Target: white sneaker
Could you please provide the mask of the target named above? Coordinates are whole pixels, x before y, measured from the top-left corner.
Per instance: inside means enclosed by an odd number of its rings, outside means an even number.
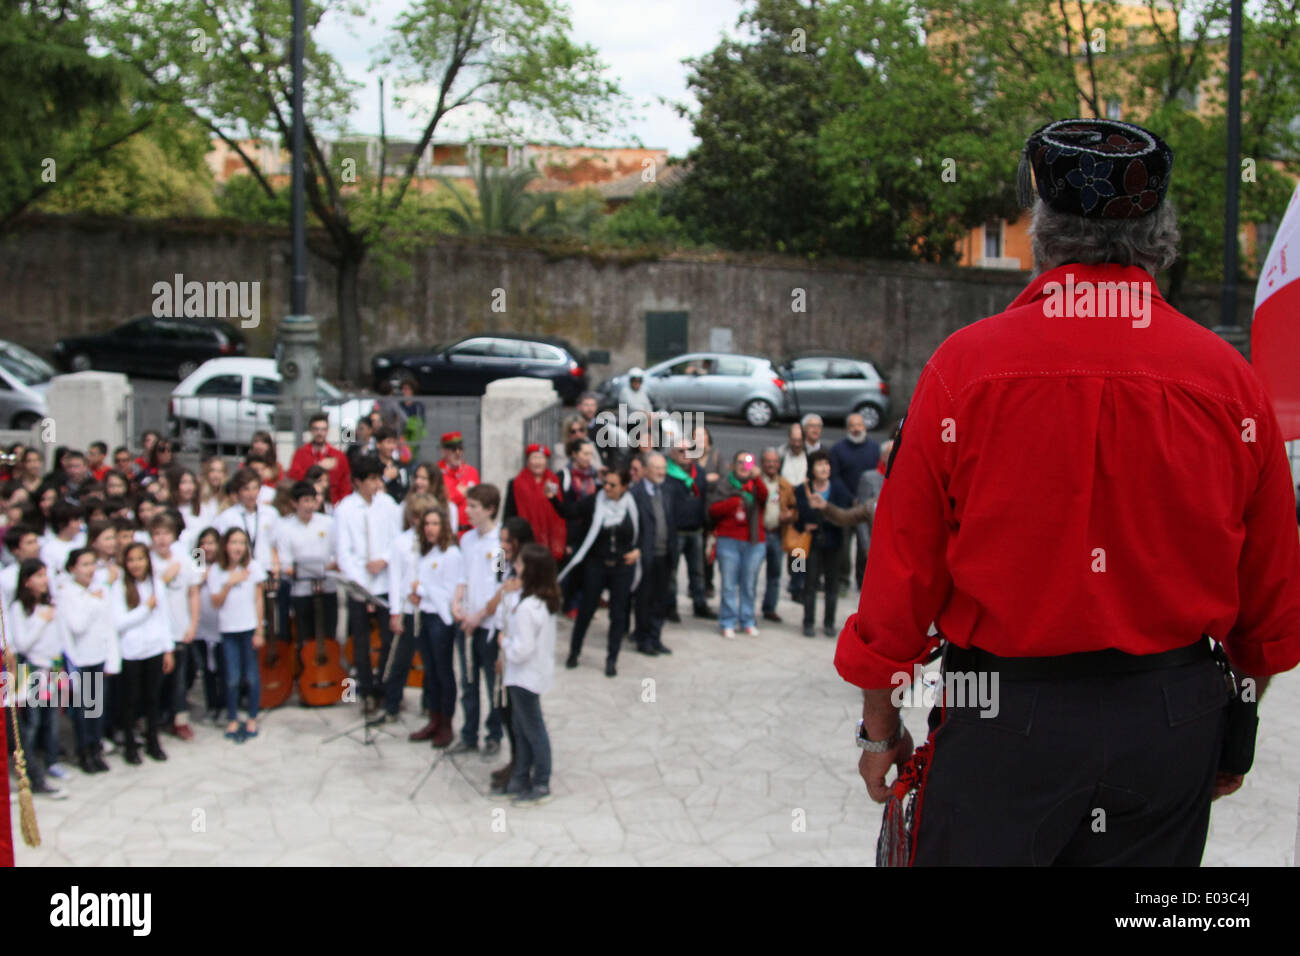
[[[734,628],[724,628],[722,631],[722,637],[725,639],[732,640],[736,639],[736,633]]]
[[[47,775],[56,779],[63,779],[67,778],[68,772],[61,763],[54,763],[49,766],[46,771]]]
[[[759,636],[759,632],[756,626],[749,626],[744,629],[744,633],[748,636],[755,637]]]

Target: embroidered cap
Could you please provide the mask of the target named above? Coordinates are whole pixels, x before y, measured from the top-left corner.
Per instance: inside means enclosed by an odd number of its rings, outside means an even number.
[[[1028,139],[1020,161],[1017,180],[1017,196],[1023,208],[1032,205],[1034,184],[1041,199],[1054,210],[1088,218],[1119,219],[1140,217],[1153,211],[1165,196],[1173,163],[1172,148],[1152,132],[1131,124],[1106,119],[1080,118],[1056,121],[1039,128]]]

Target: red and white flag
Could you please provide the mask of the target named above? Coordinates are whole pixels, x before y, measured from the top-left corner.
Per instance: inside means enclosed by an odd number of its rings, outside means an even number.
[[[1296,187],[1264,265],[1257,286],[1252,328],[1251,351],[1252,362],[1273,402],[1284,440],[1300,439],[1300,186]]]

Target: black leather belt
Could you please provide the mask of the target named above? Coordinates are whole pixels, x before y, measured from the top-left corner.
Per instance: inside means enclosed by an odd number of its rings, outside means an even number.
[[[1045,657],[1002,657],[977,648],[963,648],[949,642],[944,646],[944,671],[997,672],[1001,679],[1016,680],[1085,678],[1159,670],[1213,658],[1209,637],[1203,636],[1192,644],[1161,653],[1146,655],[1134,655],[1113,649]]]

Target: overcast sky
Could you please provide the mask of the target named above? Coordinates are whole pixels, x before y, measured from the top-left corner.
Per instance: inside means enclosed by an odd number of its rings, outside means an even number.
[[[725,32],[734,34],[736,19],[742,7],[740,0],[568,0],[575,41],[592,45],[627,95],[634,101],[638,115],[600,145],[633,142],[637,136],[645,147],[666,148],[672,156],[683,156],[696,143],[688,120],[679,117],[659,100],[695,102],[687,93],[683,58],[697,56],[713,48]],[[358,108],[352,119],[352,133],[378,134],[378,78],[371,72],[372,52],[382,42],[396,15],[407,6],[407,0],[371,0],[366,18],[328,19],[317,32],[315,39],[338,59],[349,78],[366,84],[357,94]],[[389,102],[384,114],[389,137],[413,137],[422,128]],[[464,123],[449,127],[438,138],[465,133]],[[385,89],[391,94],[391,79]]]

